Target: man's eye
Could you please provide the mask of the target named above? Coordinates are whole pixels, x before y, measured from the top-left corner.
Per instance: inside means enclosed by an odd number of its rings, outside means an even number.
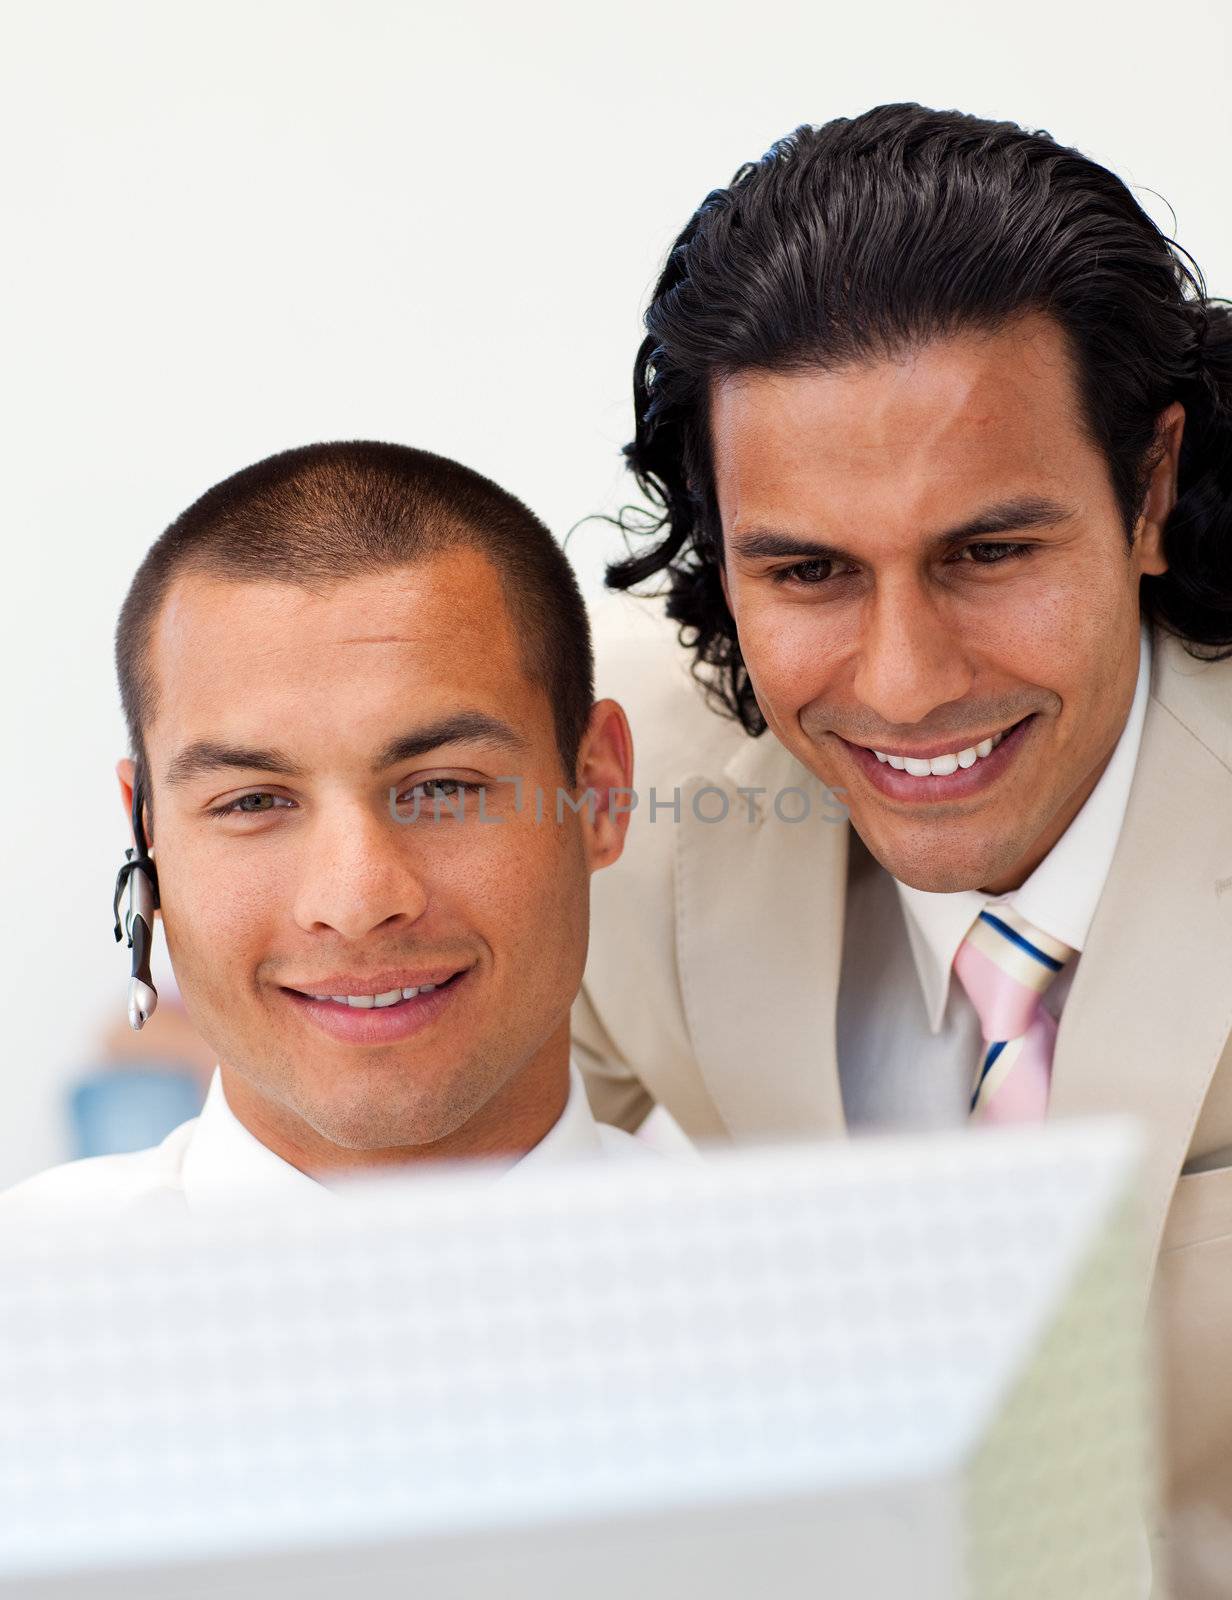
[[[827,580],[831,575],[834,564],[829,558],[813,558],[779,570],[775,574],[775,581],[786,583],[818,584]]]
[[[209,810],[209,815],[219,817],[241,815],[254,815],[271,811],[276,808],[288,806],[292,803],[285,797],[265,792],[257,792],[244,795]]]
[[[447,815],[460,815],[464,809],[469,810],[469,797],[478,793],[486,787],[481,783],[449,778],[422,780],[402,791],[398,798],[398,807],[407,807],[416,815],[440,813]]]
[[[1031,552],[1031,546],[1026,544],[1002,543],[993,542],[972,544],[964,547],[959,556],[960,561],[965,557],[970,556],[974,564],[997,564],[1003,560],[1026,556]]]
[[[447,779],[429,779],[415,785],[406,793],[412,796],[420,794],[429,799],[438,798],[450,798],[467,792],[479,786],[461,780]]]

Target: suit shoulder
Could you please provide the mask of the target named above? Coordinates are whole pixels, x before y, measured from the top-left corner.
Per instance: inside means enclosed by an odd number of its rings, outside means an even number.
[[[1156,631],[1155,647],[1160,657],[1154,688],[1155,698],[1179,720],[1227,768],[1232,772],[1232,656],[1219,660],[1204,660],[1191,655],[1182,640]]]
[[[721,771],[726,762],[750,740],[740,724],[714,707],[692,672],[693,654],[679,641],[677,625],[665,617],[661,601],[614,593],[603,598],[593,610],[597,694],[617,700],[625,709],[633,733],[636,785],[674,781],[682,776]]]
[[[87,1214],[92,1218],[120,1213],[138,1205],[158,1191],[177,1188],[183,1154],[197,1121],[193,1118],[173,1130],[159,1145],[134,1152],[90,1157],[59,1164],[14,1185],[0,1194],[0,1227],[8,1223],[71,1214]]]

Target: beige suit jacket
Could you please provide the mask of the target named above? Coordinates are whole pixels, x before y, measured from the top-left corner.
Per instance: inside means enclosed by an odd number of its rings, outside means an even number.
[[[591,948],[584,988],[575,1009],[576,1053],[600,1117],[631,1128],[658,1101],[698,1140],[843,1136],[835,1031],[850,825],[820,820],[822,787],[768,734],[754,740],[705,705],[672,632],[622,601],[599,627],[599,691],[624,703],[635,735],[638,801],[624,859],[594,880]],[[1064,1009],[1055,1048],[1050,1118],[1124,1111],[1141,1119],[1149,1135],[1141,1195],[1150,1246],[1151,1276],[1164,1354],[1166,1472],[1175,1501],[1210,1500],[1232,1518],[1232,663],[1198,663],[1174,640],[1156,633],[1150,695],[1135,776],[1117,849]],[[760,821],[699,822],[689,800],[704,785],[730,795],[730,819],[748,814],[737,788],[804,788],[813,804],[813,821],[786,827],[762,800]],[[707,795],[701,814],[721,812],[719,796]],[[680,821],[668,809],[680,788]]]

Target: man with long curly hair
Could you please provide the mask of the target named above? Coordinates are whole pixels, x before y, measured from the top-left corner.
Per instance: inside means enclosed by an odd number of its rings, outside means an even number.
[[[613,589],[655,587],[675,630],[637,632],[600,650],[600,682],[628,707],[639,751],[641,808],[624,862],[596,891],[591,961],[573,1027],[594,1103],[630,1127],[657,1101],[699,1140],[813,1136],[1128,1111],[1148,1128],[1141,1200],[1165,1341],[1170,1486],[1232,1517],[1232,636],[1232,317],[1116,176],[1044,133],[900,104],[791,134],[705,199],[674,244],[651,301],[635,370],[636,435],[625,453],[653,511],[629,519],[631,553],[608,571]]]

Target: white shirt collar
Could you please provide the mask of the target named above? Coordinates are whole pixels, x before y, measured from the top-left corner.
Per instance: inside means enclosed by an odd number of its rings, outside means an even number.
[[[181,1186],[190,1212],[195,1215],[232,1210],[255,1193],[263,1199],[297,1205],[332,1205],[337,1201],[335,1193],[270,1150],[239,1120],[227,1102],[220,1073],[216,1067],[203,1106],[181,1161]],[[519,1171],[599,1155],[603,1150],[599,1128],[590,1109],[579,1068],[571,1061],[568,1097],[562,1114],[544,1137],[525,1155],[506,1167],[503,1178]]]
[[[945,893],[922,891],[895,880],[932,1033],[939,1032],[947,1003],[952,962],[960,944],[979,912],[991,903],[1009,904],[1043,931],[1081,952],[1115,853],[1133,780],[1149,694],[1152,652],[1149,626],[1142,624],[1138,676],[1132,705],[1114,751],[1090,796],[1048,854],[1019,888],[998,897],[974,890]]]
[[[599,1127],[590,1108],[580,1070],[571,1059],[569,1088],[566,1104],[559,1118],[538,1143],[508,1169],[510,1175],[527,1170],[579,1159],[593,1158],[603,1152]]]

